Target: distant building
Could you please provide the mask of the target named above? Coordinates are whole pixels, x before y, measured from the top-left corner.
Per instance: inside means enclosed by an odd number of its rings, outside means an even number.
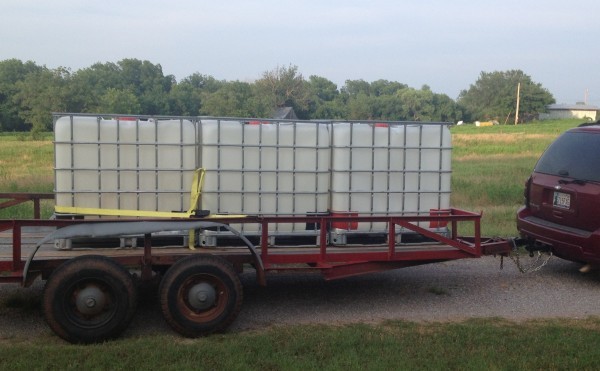
[[[274,113],[273,112],[272,118],[277,119],[290,119],[294,120],[298,119],[293,108],[291,107],[278,107]]]
[[[596,106],[579,103],[574,105],[558,104],[547,105],[547,113],[539,113],[539,120],[554,119],[567,119],[572,118],[583,119],[587,119],[591,121],[596,121],[598,111],[600,108]]]

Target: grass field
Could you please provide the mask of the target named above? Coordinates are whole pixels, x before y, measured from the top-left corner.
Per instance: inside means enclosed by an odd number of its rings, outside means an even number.
[[[105,370],[343,370],[560,370],[568,369],[587,370],[597,369],[600,352],[597,345],[600,340],[600,319],[532,321],[518,324],[498,319],[475,319],[459,323],[413,323],[398,321],[390,321],[377,326],[361,324],[342,326],[290,326],[232,335],[218,335],[196,340],[188,340],[173,336],[148,336],[138,339],[120,340],[92,346],[65,345],[45,338],[28,341],[3,340],[0,344],[0,368],[15,370],[47,369],[74,370],[100,369]]]
[[[475,319],[458,323],[419,323],[392,321],[377,325],[358,324],[339,326],[294,326],[212,336],[204,339],[190,340],[171,335],[160,335],[122,340],[91,346],[67,345],[52,334],[33,339],[0,339],[0,369],[208,369],[304,370],[309,369],[345,370],[372,369],[382,370],[395,369],[474,369],[519,369],[525,370],[554,369],[597,369],[600,356],[600,319],[526,321],[519,323],[491,318]],[[576,121],[557,121],[515,126],[478,127],[468,126],[452,127],[453,155],[452,206],[485,213],[481,228],[484,235],[512,236],[516,234],[514,223],[515,212],[522,200],[523,184],[541,153],[558,134],[580,123]],[[27,141],[12,135],[0,135],[0,192],[28,191],[37,192],[52,192],[52,142],[47,138],[42,141]],[[0,322],[3,310],[40,311],[38,302],[26,299],[16,302],[9,297],[0,301]],[[18,209],[25,214],[31,211]]]
[[[53,173],[54,154],[51,134],[42,135],[41,140],[32,140],[26,134],[0,133],[0,192],[7,193],[20,192],[49,193],[53,191],[54,178]],[[29,218],[33,217],[32,203],[18,205],[6,210],[0,210],[0,218]],[[42,201],[43,217],[49,217],[53,211],[53,201]]]
[[[561,133],[581,123],[577,120],[563,120],[559,121],[546,121],[523,125],[505,125],[489,127],[476,127],[472,125],[458,126],[452,128],[453,159],[452,164],[452,188],[451,205],[468,210],[483,212],[481,231],[484,236],[515,236],[517,232],[514,220],[517,209],[522,205],[524,185],[536,162],[547,146]]]

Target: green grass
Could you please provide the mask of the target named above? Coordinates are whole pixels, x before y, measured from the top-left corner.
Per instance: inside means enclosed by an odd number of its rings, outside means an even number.
[[[515,214],[523,199],[524,183],[529,176],[537,160],[550,143],[561,133],[580,124],[582,120],[554,120],[522,125],[501,125],[490,127],[476,127],[472,125],[459,126],[451,128],[453,141],[452,182],[451,206],[473,211],[483,211],[481,230],[483,236],[516,236]],[[468,233],[461,229],[460,233]]]
[[[207,338],[192,340],[171,336],[149,336],[122,340],[91,346],[66,345],[54,338],[44,337],[24,342],[13,339],[2,340],[0,347],[0,368],[21,370],[40,369],[137,369],[272,370],[359,370],[363,369],[386,370],[433,370],[466,369],[478,370],[499,369],[537,370],[546,369],[596,369],[600,358],[600,318],[582,320],[553,320],[516,323],[498,319],[475,319],[458,323],[416,323],[401,321],[390,321],[377,326],[362,324],[339,326],[289,326],[232,335],[218,335]]]
[[[52,170],[54,159],[54,153],[51,139],[46,137],[42,140],[28,140],[21,137],[17,134],[9,135],[4,135],[0,136],[0,188],[1,192],[52,192],[53,188],[53,175]]]
[[[44,193],[51,193],[53,189],[53,169],[54,155],[52,141],[52,137],[50,133],[41,134],[40,140],[32,140],[27,134],[19,133],[0,133],[0,192],[7,193],[23,192]],[[9,218],[16,219],[33,218],[33,204],[29,202],[6,209],[0,210],[0,218]],[[53,205],[52,201],[42,201],[42,216],[46,218],[53,214]]]

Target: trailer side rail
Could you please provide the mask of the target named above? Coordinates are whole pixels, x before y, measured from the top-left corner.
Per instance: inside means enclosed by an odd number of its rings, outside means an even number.
[[[326,278],[331,279],[428,263],[447,260],[466,258],[476,258],[482,255],[482,242],[480,234],[480,222],[481,214],[455,209],[450,209],[438,215],[403,216],[321,216],[318,221],[319,225],[330,225],[334,223],[377,222],[384,222],[388,224],[387,239],[387,246],[365,244],[354,248],[350,246],[336,248],[327,242],[327,227],[319,230],[318,244],[316,249],[303,249],[294,253],[284,253],[269,246],[268,239],[268,227],[270,223],[315,222],[314,217],[295,217],[291,218],[279,217],[266,217],[261,219],[261,259],[267,271],[303,270],[310,269],[320,270]],[[414,232],[431,240],[430,244],[417,244],[408,248],[396,242],[397,227]],[[441,223],[451,225],[449,237],[418,225],[419,222]],[[467,238],[459,238],[457,232],[459,222],[473,223],[474,236]],[[305,264],[310,263],[310,268],[299,268],[294,264]],[[498,253],[508,252],[505,247],[503,251],[498,247]]]
[[[55,197],[53,193],[0,193],[0,200],[7,200],[0,203],[0,210],[14,206],[31,201],[33,204],[33,215],[34,219],[40,219],[41,215],[41,200],[54,200]]]

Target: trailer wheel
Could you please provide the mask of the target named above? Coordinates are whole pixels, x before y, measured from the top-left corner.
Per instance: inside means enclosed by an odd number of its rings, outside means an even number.
[[[115,338],[125,330],[131,321],[137,305],[137,294],[132,277],[124,267],[107,257],[89,255],[71,259],[59,266],[48,279],[43,293],[43,308],[46,320],[53,331],[62,338],[73,343],[93,343]]]
[[[243,291],[241,283],[231,264],[224,259],[212,256],[190,256],[175,263],[166,273],[162,280],[159,290],[162,311],[166,320],[173,329],[182,335],[188,337],[199,337],[224,330],[235,320],[241,308],[243,297]]]

